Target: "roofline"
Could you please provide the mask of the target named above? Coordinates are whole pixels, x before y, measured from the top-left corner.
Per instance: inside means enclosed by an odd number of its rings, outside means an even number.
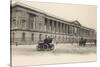
[[[54,18],[58,20],[66,22],[71,25],[72,25],[74,24],[70,24],[73,22],[77,20],[72,21],[68,21],[63,18],[53,15],[50,14],[42,10],[38,9],[34,7],[32,7],[28,5],[24,4],[20,2],[16,2],[16,3],[11,4],[11,8],[12,7],[18,6],[17,5],[28,9],[33,10],[37,12],[45,15],[46,16]],[[93,30],[94,30],[94,29],[89,28],[81,25],[81,27],[86,29]],[[79,22],[78,19],[77,21]],[[71,23],[70,23],[70,22],[71,22]]]
[[[46,16],[54,18],[58,20],[60,20],[66,22],[74,22],[72,21],[68,21],[63,18],[53,15],[44,11],[34,7],[32,7],[28,5],[18,2],[11,4],[11,7],[18,6],[16,5],[21,6],[27,8],[31,10],[34,10],[40,13],[45,15]],[[75,21],[75,20],[74,19],[74,21]]]
[[[81,28],[88,30],[97,31],[95,29],[84,26],[81,26]]]

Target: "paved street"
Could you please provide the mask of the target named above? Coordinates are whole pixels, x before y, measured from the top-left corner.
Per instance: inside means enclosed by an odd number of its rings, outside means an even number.
[[[79,62],[85,62],[92,61],[96,61],[96,48],[95,46],[89,47],[90,46],[84,47],[80,47],[76,44],[58,44],[56,45],[55,46],[55,50],[51,51],[37,51],[36,49],[36,45],[19,45],[17,46],[13,45],[12,48],[12,62],[13,66],[17,66],[30,65],[45,64],[60,63],[64,63]]]

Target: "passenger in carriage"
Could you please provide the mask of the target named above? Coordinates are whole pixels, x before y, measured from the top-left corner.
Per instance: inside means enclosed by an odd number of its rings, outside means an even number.
[[[50,48],[50,44],[52,43],[53,38],[52,38],[48,36],[48,37],[44,39],[44,43],[48,45]]]
[[[52,43],[53,38],[52,38],[48,36],[48,37],[44,39],[44,43],[48,43],[46,44],[51,43]]]
[[[48,38],[47,36],[44,40],[44,43],[48,43]]]

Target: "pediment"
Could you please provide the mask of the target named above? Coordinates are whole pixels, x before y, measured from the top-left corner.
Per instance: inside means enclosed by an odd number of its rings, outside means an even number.
[[[81,26],[81,23],[80,25],[79,21],[76,20],[71,23],[77,25]]]

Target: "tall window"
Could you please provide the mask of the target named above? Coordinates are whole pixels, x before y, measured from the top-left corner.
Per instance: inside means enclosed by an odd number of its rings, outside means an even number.
[[[31,20],[30,23],[30,28],[33,29],[33,20]]]
[[[34,34],[32,32],[32,41],[34,41]]]
[[[16,19],[14,16],[12,19],[12,24],[15,28],[17,26]]]
[[[41,38],[42,34],[39,35],[39,39],[41,42]]]
[[[23,31],[22,36],[22,40],[25,41],[25,33]]]
[[[23,18],[21,21],[22,27],[25,27],[25,20]]]
[[[47,18],[45,18],[45,25],[47,25]]]
[[[34,14],[29,14],[29,28],[32,29],[33,29],[34,20],[35,16]]]

